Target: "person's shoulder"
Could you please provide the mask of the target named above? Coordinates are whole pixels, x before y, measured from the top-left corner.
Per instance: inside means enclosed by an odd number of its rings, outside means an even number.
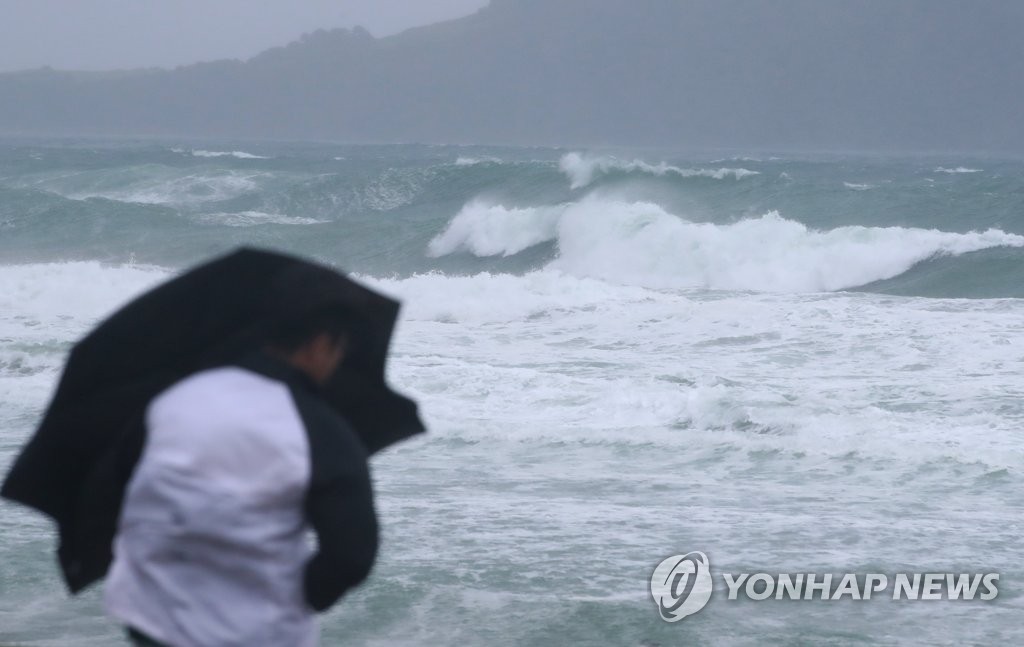
[[[240,367],[228,365],[206,369],[191,374],[172,384],[164,393],[169,395],[173,393],[187,393],[197,391],[205,392],[212,388],[220,390],[274,388],[280,382],[250,370]]]
[[[286,386],[280,382],[242,368],[231,366],[225,366],[204,370],[194,373],[173,384],[155,397],[151,404],[151,408],[195,409],[208,411],[222,409],[226,407],[245,410],[245,403],[264,403],[271,399],[278,400],[287,390]]]

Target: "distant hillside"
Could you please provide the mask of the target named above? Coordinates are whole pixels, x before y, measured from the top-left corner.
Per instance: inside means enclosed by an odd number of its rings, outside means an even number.
[[[472,16],[377,40],[362,29],[318,32],[245,61],[218,61],[173,69],[94,74],[42,70],[0,75],[0,134],[164,135],[230,138],[327,139],[355,142],[419,142],[854,149],[967,150],[1024,150],[1020,111],[1024,94],[1024,2],[1013,0],[507,0],[498,0]]]

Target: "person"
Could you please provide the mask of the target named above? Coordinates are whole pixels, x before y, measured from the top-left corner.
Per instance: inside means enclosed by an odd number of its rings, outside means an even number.
[[[263,346],[232,363],[202,370],[175,383],[149,402],[144,415],[145,443],[126,490],[113,547],[113,559],[103,594],[106,612],[126,627],[135,645],[209,646],[314,645],[319,640],[315,613],[326,610],[369,575],[378,548],[378,528],[366,451],[352,428],[320,396],[320,390],[344,359],[350,322],[343,311],[326,311],[277,328]],[[315,553],[307,538],[310,528],[317,538]]]

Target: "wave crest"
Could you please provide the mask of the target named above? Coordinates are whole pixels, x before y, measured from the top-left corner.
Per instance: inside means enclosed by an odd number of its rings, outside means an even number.
[[[615,172],[628,174],[637,173],[659,176],[673,175],[684,178],[703,177],[719,180],[731,177],[737,180],[761,173],[743,168],[693,169],[676,167],[663,162],[653,165],[640,160],[625,161],[609,156],[592,157],[572,152],[563,156],[559,162],[559,168],[570,180],[572,190],[588,186],[601,177]]]
[[[579,202],[535,208],[512,208],[475,201],[465,206],[442,233],[430,242],[429,253],[435,257],[466,250],[478,256],[511,255],[542,242],[557,241],[558,256],[549,267],[577,276],[597,278],[616,283],[655,288],[701,288],[769,292],[823,292],[850,289],[902,274],[918,263],[938,255],[957,255],[994,247],[1024,247],[1024,237],[994,229],[982,232],[956,233],[914,228],[848,226],[822,231],[785,218],[775,211],[729,224],[697,223],[678,217],[654,203],[617,201],[590,197]]]

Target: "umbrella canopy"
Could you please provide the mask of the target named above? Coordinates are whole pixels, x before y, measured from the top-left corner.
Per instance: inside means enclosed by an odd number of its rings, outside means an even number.
[[[0,495],[40,510],[57,521],[60,538],[59,558],[69,590],[76,592],[105,575],[124,491],[144,444],[142,417],[148,403],[163,390],[193,372],[228,362],[261,345],[271,331],[327,308],[344,310],[352,324],[346,358],[324,389],[325,399],[350,423],[370,454],[424,430],[415,402],[392,391],[385,381],[385,363],[399,304],[322,265],[270,251],[242,249],[187,272],[142,295],[109,317],[73,347],[54,396],[37,430],[17,458],[4,483]]]

